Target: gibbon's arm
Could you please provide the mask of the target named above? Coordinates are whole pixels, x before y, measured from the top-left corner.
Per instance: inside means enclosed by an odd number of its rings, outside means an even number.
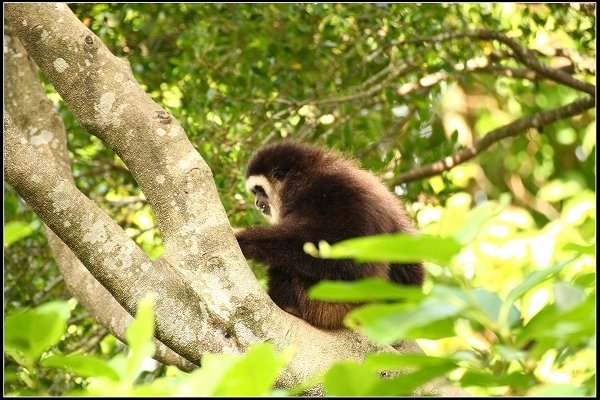
[[[271,268],[286,270],[294,274],[299,274],[307,278],[317,280],[327,279],[334,280],[353,280],[371,276],[387,277],[388,264],[358,264],[350,260],[329,260],[315,258],[305,253],[303,249],[304,243],[314,241],[280,225],[273,226],[262,226],[239,229],[235,230],[235,235],[245,257],[266,264]]]

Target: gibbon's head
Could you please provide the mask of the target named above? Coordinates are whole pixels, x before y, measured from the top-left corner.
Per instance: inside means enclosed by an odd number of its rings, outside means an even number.
[[[325,157],[325,152],[318,147],[290,142],[281,142],[276,144],[261,147],[253,154],[249,162],[246,174],[246,189],[255,196],[255,205],[269,221],[272,225],[277,223],[281,220],[282,202],[282,193],[290,191],[292,182],[297,185],[306,174],[317,166]]]

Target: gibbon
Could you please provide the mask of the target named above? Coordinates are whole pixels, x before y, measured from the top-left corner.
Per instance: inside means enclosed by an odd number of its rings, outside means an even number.
[[[422,264],[357,263],[349,259],[335,260],[314,258],[303,251],[305,242],[317,243],[323,239],[331,244],[350,238],[393,232],[415,232],[414,227],[399,199],[386,188],[377,177],[359,167],[353,162],[332,151],[315,146],[285,141],[275,144],[261,147],[251,156],[246,173],[246,189],[255,196],[255,205],[272,225],[236,229],[235,235],[245,257],[268,265],[268,294],[281,309],[301,318],[318,328],[335,329],[343,327],[343,316],[360,304],[317,301],[308,298],[307,289],[321,280],[339,280],[348,281],[371,277],[380,277],[408,285],[421,285],[424,279],[424,270]]]

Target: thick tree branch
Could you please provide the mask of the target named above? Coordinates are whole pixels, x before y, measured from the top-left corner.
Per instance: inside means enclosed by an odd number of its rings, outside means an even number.
[[[485,40],[496,40],[506,45],[515,53],[516,57],[535,72],[547,78],[591,95],[595,97],[595,86],[579,80],[560,70],[554,69],[539,61],[532,51],[521,45],[513,39],[508,37],[501,33],[482,29],[458,32],[452,32],[426,37],[425,36],[415,37],[401,42],[399,44],[433,42],[441,42],[463,37],[480,39]]]
[[[585,97],[561,107],[547,111],[522,117],[509,124],[491,131],[468,147],[461,151],[429,165],[414,169],[399,175],[393,180],[393,184],[399,184],[413,181],[437,175],[449,169],[474,157],[495,143],[503,139],[511,136],[515,136],[530,128],[539,128],[549,124],[557,120],[574,116],[580,114],[586,110],[595,107],[595,99],[591,97]]]
[[[163,263],[149,261],[146,256],[118,225],[75,187],[72,182],[60,173],[55,163],[38,152],[27,140],[14,124],[8,113],[4,110],[4,178],[19,194],[44,222],[76,255],[103,286],[111,289],[111,293],[130,314],[135,314],[139,300],[148,292],[153,292],[159,300],[156,305],[156,325],[162,339],[170,348],[174,342],[179,343],[179,348],[190,348],[184,356],[189,360],[199,360],[201,353],[195,350],[195,335],[180,337],[180,333],[189,330],[202,333],[201,325],[204,319],[194,294],[177,274],[172,271]],[[180,291],[184,292],[181,298],[173,299],[177,304],[177,313],[168,307],[160,300]],[[192,314],[182,319],[181,314]]]
[[[163,237],[165,252],[157,264],[170,270],[173,278],[171,295],[158,299],[164,308],[168,304],[179,313],[179,326],[164,326],[170,333],[157,329],[157,335],[170,347],[194,362],[205,351],[220,352],[224,346],[238,352],[257,339],[259,328],[245,326],[275,315],[286,316],[270,300],[249,269],[234,237],[208,167],[193,147],[177,121],[149,98],[136,82],[127,63],[111,54],[98,37],[82,24],[65,4],[13,4],[4,6],[11,25],[38,66],[47,76],[82,126],[101,139],[120,156],[136,180],[155,213],[157,225]],[[231,326],[242,311],[248,320],[236,321],[237,333]],[[180,288],[177,280],[181,275],[187,283]],[[180,335],[182,340],[178,344],[168,339]],[[136,309],[130,305],[125,307],[130,313]],[[188,308],[188,302],[194,303],[193,311]],[[112,294],[116,288],[105,285]],[[188,293],[190,286],[195,294]],[[127,285],[123,281],[115,285]]]
[[[66,134],[63,123],[52,103],[46,95],[38,79],[37,70],[17,37],[5,26],[5,48],[4,55],[5,65],[4,88],[6,110],[21,132],[25,134],[28,141],[39,151],[60,166],[60,170],[64,177],[73,183],[66,143]],[[74,254],[49,228],[45,226],[48,242],[62,276],[69,290],[96,319],[115,336],[125,343],[125,329],[133,319],[115,299],[90,273]],[[155,340],[157,350],[156,358],[166,364],[176,365],[185,370],[190,370],[194,366],[160,342]],[[41,298],[42,293],[33,298]]]

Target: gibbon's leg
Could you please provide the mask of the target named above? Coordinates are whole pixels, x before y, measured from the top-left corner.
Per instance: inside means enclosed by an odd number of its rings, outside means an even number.
[[[339,329],[344,328],[343,319],[349,311],[361,305],[357,303],[349,303],[327,302],[309,299],[306,290],[305,290],[298,299],[299,301],[301,315],[300,317],[315,327],[325,329]]]
[[[298,301],[299,293],[301,289],[296,278],[278,269],[270,268],[268,271],[268,294],[278,307],[287,312],[300,318],[301,318]]]

